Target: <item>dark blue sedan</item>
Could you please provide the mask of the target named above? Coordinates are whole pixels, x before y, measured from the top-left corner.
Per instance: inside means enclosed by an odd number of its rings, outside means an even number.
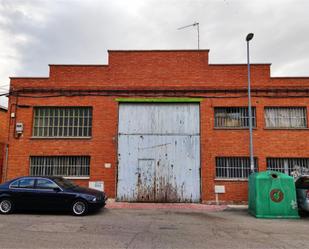
[[[72,215],[81,216],[87,214],[88,211],[98,209],[104,207],[106,203],[107,197],[104,192],[78,186],[70,181],[61,177],[35,177],[27,176],[17,178],[0,185],[0,214],[8,214],[18,209],[29,210],[67,211],[71,211]]]

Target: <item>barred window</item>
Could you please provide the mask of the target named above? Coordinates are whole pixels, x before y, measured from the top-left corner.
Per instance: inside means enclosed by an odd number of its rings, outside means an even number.
[[[250,173],[250,158],[248,157],[216,157],[216,178],[229,179],[247,179]],[[257,160],[258,159],[254,158],[254,170],[257,171]]]
[[[249,126],[249,116],[248,107],[215,107],[214,112],[215,110],[215,127],[218,128],[248,128]],[[252,107],[252,123],[253,127],[256,127],[256,114],[255,107]]]
[[[307,126],[307,117],[306,108],[304,107],[266,107],[265,110],[265,123],[267,128],[306,128]]]
[[[90,156],[30,156],[30,175],[35,176],[54,176],[75,177],[88,177],[90,170]]]
[[[35,107],[34,112],[33,135],[35,137],[90,137],[92,133],[92,107]]]
[[[277,171],[290,175],[293,171],[297,171],[300,173],[304,174],[308,174],[309,172],[309,158],[267,158],[267,169],[270,170]]]

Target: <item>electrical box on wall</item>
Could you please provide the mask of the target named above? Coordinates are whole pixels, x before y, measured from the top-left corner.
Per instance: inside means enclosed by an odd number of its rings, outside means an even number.
[[[19,134],[23,133],[23,128],[24,130],[23,125],[23,123],[18,122],[17,124],[16,122],[16,133]]]
[[[104,182],[102,181],[90,181],[89,184],[89,188],[101,191],[104,191]]]
[[[217,194],[221,194],[225,193],[225,186],[223,185],[215,185],[215,193]]]
[[[111,163],[105,163],[104,166],[106,168],[111,168]]]

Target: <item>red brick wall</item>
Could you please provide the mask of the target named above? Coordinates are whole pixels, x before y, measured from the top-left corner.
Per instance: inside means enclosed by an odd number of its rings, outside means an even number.
[[[10,105],[11,111],[16,113],[16,119],[11,119],[8,178],[29,174],[29,155],[91,155],[91,169],[90,180],[103,180],[105,184],[105,190],[109,196],[114,197],[116,189],[118,104],[115,100],[116,96],[87,96],[39,98],[10,97]],[[208,65],[208,51],[156,51],[144,52],[110,51],[109,66],[59,66],[51,65],[50,70],[50,78],[11,78],[11,90],[19,90],[27,88],[44,89],[89,89],[93,90],[114,89],[167,89],[172,93],[174,89],[203,90],[207,89],[242,90],[246,88],[247,80],[247,71],[246,65]],[[215,200],[214,191],[214,184],[226,186],[226,193],[219,196],[220,200],[228,202],[239,202],[247,200],[247,181],[223,181],[215,179],[215,156],[249,156],[249,135],[247,130],[224,130],[214,129],[214,106],[247,106],[247,100],[245,94],[240,92],[233,93],[215,93],[216,97],[212,97],[202,92],[190,93],[190,96],[205,96],[201,104],[201,174],[202,202],[211,202]],[[260,170],[266,170],[266,157],[309,157],[309,134],[307,129],[299,130],[267,130],[264,126],[264,106],[309,106],[309,98],[289,98],[289,93],[281,93],[282,97],[272,98],[268,96],[253,97],[252,105],[256,107],[257,115],[257,127],[254,131],[254,153],[257,158]],[[91,139],[31,139],[33,112],[33,106],[93,106],[93,134]],[[309,78],[271,78],[269,64],[252,65],[252,82],[253,90],[260,89],[287,89],[300,87],[309,89]],[[24,122],[24,134],[19,138],[14,137],[14,122]],[[112,163],[112,168],[104,169],[104,163]],[[150,93],[154,97],[164,96],[164,94]],[[87,185],[88,180],[78,182]],[[20,107],[16,110],[16,101]]]
[[[202,154],[202,182],[205,186],[202,199],[207,201],[215,199],[214,190],[214,185],[225,185],[226,189],[226,194],[219,194],[220,200],[238,202],[247,201],[247,181],[232,181],[215,180],[215,156],[249,156],[249,134],[248,130],[236,129],[230,130],[214,129],[214,107],[219,106],[247,106],[247,98],[239,99],[208,99],[203,101],[201,110]],[[266,157],[309,157],[309,129],[296,130],[274,129],[266,129],[264,122],[264,107],[271,106],[305,106],[309,109],[309,102],[308,98],[298,98],[297,101],[292,98],[252,98],[252,105],[256,107],[256,117],[257,127],[253,130],[254,156],[258,158],[259,171],[266,170]]]
[[[8,122],[7,115],[7,110],[1,109],[0,110],[0,143],[6,143],[8,134],[7,133],[7,126]]]
[[[8,122],[7,115],[7,111],[3,109],[0,109],[0,184],[2,181],[2,177],[3,167],[5,156],[5,146],[7,142],[8,131],[7,126]]]
[[[31,139],[32,131],[33,108],[18,108],[16,114],[16,122],[22,122],[24,125],[24,131],[21,137],[14,138],[13,125],[11,126],[10,137],[9,166],[7,174],[9,179],[18,176],[29,174],[29,156],[50,155],[91,155],[91,180],[104,180],[106,190],[110,196],[115,196],[115,179],[117,128],[117,105],[113,97],[64,97],[60,98],[51,98],[36,100],[38,99],[19,99],[17,103],[21,104],[47,106],[93,106],[93,112],[92,139]],[[112,169],[105,169],[103,164],[107,162],[112,164]],[[10,121],[14,123],[15,119]],[[87,184],[87,181],[82,184]]]

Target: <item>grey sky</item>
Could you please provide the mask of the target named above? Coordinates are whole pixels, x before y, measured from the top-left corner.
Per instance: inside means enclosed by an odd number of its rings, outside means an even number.
[[[193,49],[197,48],[196,28],[190,28],[180,31],[176,28],[198,21],[200,25],[201,48],[210,49],[210,63],[246,63],[246,50],[245,37],[247,33],[252,32],[256,35],[251,43],[251,62],[267,62],[272,63],[272,76],[309,76],[309,31],[308,27],[309,19],[309,0],[162,0],[119,0],[115,1],[107,0],[0,0],[0,94],[8,90],[9,76],[48,76],[48,64],[107,64],[107,49]],[[7,105],[2,97],[0,104]]]

